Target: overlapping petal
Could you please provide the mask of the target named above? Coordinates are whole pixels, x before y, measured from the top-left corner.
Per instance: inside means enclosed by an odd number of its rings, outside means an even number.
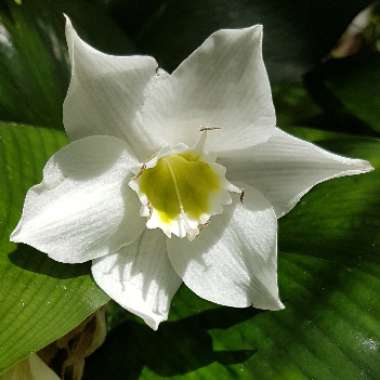
[[[155,131],[172,145],[182,141],[191,147],[200,138],[200,128],[221,128],[210,133],[207,143],[207,150],[217,152],[234,149],[240,149],[266,141],[274,131],[276,121],[270,86],[262,56],[262,27],[258,25],[249,28],[230,30],[220,30],[213,34],[176,69],[171,76],[164,74],[150,82],[146,100],[142,110],[143,121],[150,131]]]
[[[150,327],[156,330],[161,322],[167,319],[171,300],[182,282],[173,269],[168,259],[165,241],[165,236],[160,230],[146,230],[136,242],[111,255],[95,260],[92,267],[92,272],[95,280],[102,289],[112,298],[122,306],[133,313],[143,318]]]
[[[169,258],[174,268],[185,284],[199,296],[213,302],[224,305],[236,307],[246,307],[252,305],[258,308],[276,310],[284,308],[278,296],[277,275],[277,221],[273,208],[261,193],[251,187],[247,187],[243,201],[227,207],[222,215],[214,217],[207,228],[193,241],[183,239],[173,238],[167,241]]]
[[[277,128],[275,134],[265,143],[243,151],[226,153],[221,159],[222,164],[226,166],[228,174],[230,180],[243,182],[253,186],[260,190],[273,205],[277,216],[281,217],[292,209],[305,193],[317,184],[330,179],[348,175],[354,175],[367,172],[373,169],[369,162],[364,160],[347,158],[329,152],[320,148],[315,145],[292,136]]]
[[[144,101],[146,86],[155,74],[157,64],[154,58],[146,56],[115,56],[102,53],[93,48],[79,38],[68,17],[66,23],[66,34],[71,64],[71,80],[68,92],[64,104],[63,115],[65,128],[71,140],[93,135],[110,135],[124,139],[136,155],[143,160],[160,147],[151,135],[145,130],[139,119],[139,110]]]
[[[136,239],[143,229],[144,221],[139,216],[139,202],[136,195],[128,186],[131,168],[137,164],[126,148],[124,141],[108,136],[91,136],[74,142],[66,146],[51,157],[44,169],[42,183],[32,187],[27,193],[21,220],[11,236],[11,241],[26,243],[44,252],[57,261],[73,263],[82,262],[105,255]]]

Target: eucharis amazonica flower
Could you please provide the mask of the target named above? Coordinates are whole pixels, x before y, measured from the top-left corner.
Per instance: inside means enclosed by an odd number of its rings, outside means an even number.
[[[46,253],[55,260],[66,263],[78,263],[92,260],[92,274],[98,285],[123,307],[140,316],[154,329],[167,318],[171,301],[182,282],[200,297],[222,305],[278,310],[284,307],[279,297],[277,281],[277,219],[287,213],[308,190],[324,180],[367,172],[372,169],[368,162],[335,155],[277,129],[270,85],[262,56],[262,29],[259,25],[242,29],[220,30],[213,34],[170,74],[159,68],[154,58],[147,56],[112,56],[98,51],[81,40],[67,18],[66,33],[72,70],[71,81],[63,108],[65,129],[72,142],[50,158],[43,171],[43,181],[28,191],[21,220],[12,235],[11,240],[28,244]]]

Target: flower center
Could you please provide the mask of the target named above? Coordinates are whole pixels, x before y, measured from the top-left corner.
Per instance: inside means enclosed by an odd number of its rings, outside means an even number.
[[[231,203],[231,197],[228,192],[236,189],[224,178],[225,168],[214,162],[201,153],[195,150],[182,149],[156,158],[144,165],[141,170],[130,183],[130,187],[136,191],[142,204],[141,215],[148,218],[147,228],[161,228],[168,237],[173,233],[181,238],[187,236],[190,240],[198,235],[201,227],[206,225],[212,215],[221,213],[224,205]]]
[[[146,195],[152,208],[156,209],[160,218],[163,223],[169,223],[178,217],[182,212],[192,219],[199,219],[201,215],[207,213],[210,207],[210,196],[220,189],[220,183],[218,175],[207,162],[203,161],[199,154],[189,151],[183,153],[171,155],[159,159],[155,167],[144,170],[140,178],[140,191]]]

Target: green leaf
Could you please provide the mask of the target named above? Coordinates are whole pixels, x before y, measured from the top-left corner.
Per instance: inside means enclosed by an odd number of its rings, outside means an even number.
[[[316,144],[322,144],[326,140],[352,140],[353,136],[352,134],[347,134],[331,131],[327,131],[315,128],[307,127],[295,127],[287,126],[283,129],[289,133],[304,140],[312,142]],[[334,151],[334,147],[332,147],[331,150]]]
[[[322,111],[314,102],[303,85],[300,83],[284,83],[275,85],[272,88],[273,99],[275,106],[277,118],[277,125],[281,128],[292,126],[309,125],[310,121],[320,115]]]
[[[63,133],[49,129],[11,124],[0,123],[0,237],[0,373],[8,367],[27,356],[31,352],[37,351],[74,328],[89,315],[109,300],[90,278],[88,265],[65,265],[54,261],[30,247],[9,242],[9,236],[20,217],[26,190],[41,180],[43,166],[47,158],[67,142]]]
[[[130,53],[133,47],[130,41],[111,19],[106,16],[102,7],[91,6],[84,1],[72,0],[28,0],[17,3],[13,0],[6,0],[0,7],[0,119],[45,126],[62,127],[62,105],[68,83],[69,73],[66,44],[64,36],[64,22],[63,11],[71,17],[83,37],[95,46],[103,51],[113,53]]]
[[[321,106],[330,111],[351,114],[360,122],[364,123],[378,133],[380,132],[380,98],[377,91],[380,87],[380,54],[365,54],[344,59],[331,61],[321,66],[309,76],[308,80],[310,89],[314,96]]]
[[[172,70],[213,32],[221,28],[233,28],[250,26],[254,24],[264,24],[264,56],[272,82],[300,80],[301,76],[314,64],[327,55],[354,16],[370,2],[363,0],[352,2],[341,0],[332,2],[327,0],[317,2],[310,0],[284,1],[268,0],[264,1],[250,0],[194,0],[192,1],[161,1],[161,6],[158,10],[145,24],[141,23],[144,27],[135,31],[139,38],[139,45],[143,50],[157,58],[159,62],[165,69]]]
[[[279,312],[258,311],[253,309],[235,309],[216,306],[200,299],[183,287],[173,302],[170,321],[161,325],[155,333],[134,317],[121,324],[120,317],[114,318],[116,327],[112,330],[105,344],[87,362],[85,380],[108,379],[158,379],[162,378],[185,379],[308,380],[341,380],[378,379],[380,371],[380,224],[379,220],[380,206],[380,171],[375,171],[369,174],[333,180],[320,185],[308,194],[292,212],[280,221],[279,277],[281,294],[287,309]],[[323,141],[323,131],[312,133],[308,131],[327,148],[351,156],[369,159],[374,166],[380,167],[380,140],[345,136]]]

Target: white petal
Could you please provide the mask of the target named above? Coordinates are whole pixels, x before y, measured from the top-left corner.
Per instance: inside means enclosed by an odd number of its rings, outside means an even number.
[[[258,25],[250,28],[218,31],[212,35],[177,68],[171,76],[163,75],[155,81],[151,81],[143,111],[144,125],[155,131],[172,145],[182,141],[191,147],[199,140],[201,128],[222,128],[208,133],[207,150],[217,152],[234,149],[240,149],[266,141],[274,131],[276,121],[270,86],[262,55],[262,27]]]
[[[120,246],[136,239],[143,229],[144,220],[139,216],[139,202],[137,196],[127,185],[130,178],[130,168],[137,164],[127,151],[123,141],[109,136],[91,136],[74,142],[66,146],[51,157],[44,169],[42,183],[32,187],[27,193],[22,217],[11,237],[12,241],[28,244],[44,252],[57,261],[74,263],[86,261],[112,252]]]
[[[172,298],[182,282],[173,269],[168,259],[167,254],[164,234],[159,230],[150,231],[146,230],[136,242],[122,249],[117,253],[93,261],[92,271],[95,281],[108,295],[126,309],[142,318],[152,329],[156,330],[161,322],[167,319]]]
[[[154,58],[146,56],[115,56],[102,53],[93,48],[80,39],[67,17],[66,22],[66,37],[70,56],[72,73],[70,86],[64,104],[63,113],[65,129],[72,140],[92,135],[112,135],[125,140],[138,157],[145,159],[156,149],[155,142],[138,121],[138,111],[144,100],[144,92],[147,84],[155,74],[157,64]]]
[[[264,144],[239,152],[230,152],[221,158],[221,162],[226,166],[229,179],[233,181],[240,181],[254,186],[261,191],[274,207],[279,218],[291,210],[301,198],[305,194],[315,185],[330,179],[343,176],[365,173],[373,169],[369,162],[364,160],[347,158],[331,153],[312,144],[292,136],[276,128],[275,134]]]
[[[257,191],[247,186],[242,203],[238,201],[233,205],[227,207],[223,214],[210,220],[209,226],[203,230],[197,238],[191,242],[185,239],[173,238],[167,241],[169,258],[174,268],[186,285],[201,297],[219,304],[236,307],[246,307],[251,305],[263,309],[277,310],[284,307],[278,296],[277,273],[277,221],[273,209],[267,200]]]
[[[1,380],[59,380],[59,377],[41,360],[37,354],[30,354],[29,358],[17,364],[3,375],[1,376]]]

